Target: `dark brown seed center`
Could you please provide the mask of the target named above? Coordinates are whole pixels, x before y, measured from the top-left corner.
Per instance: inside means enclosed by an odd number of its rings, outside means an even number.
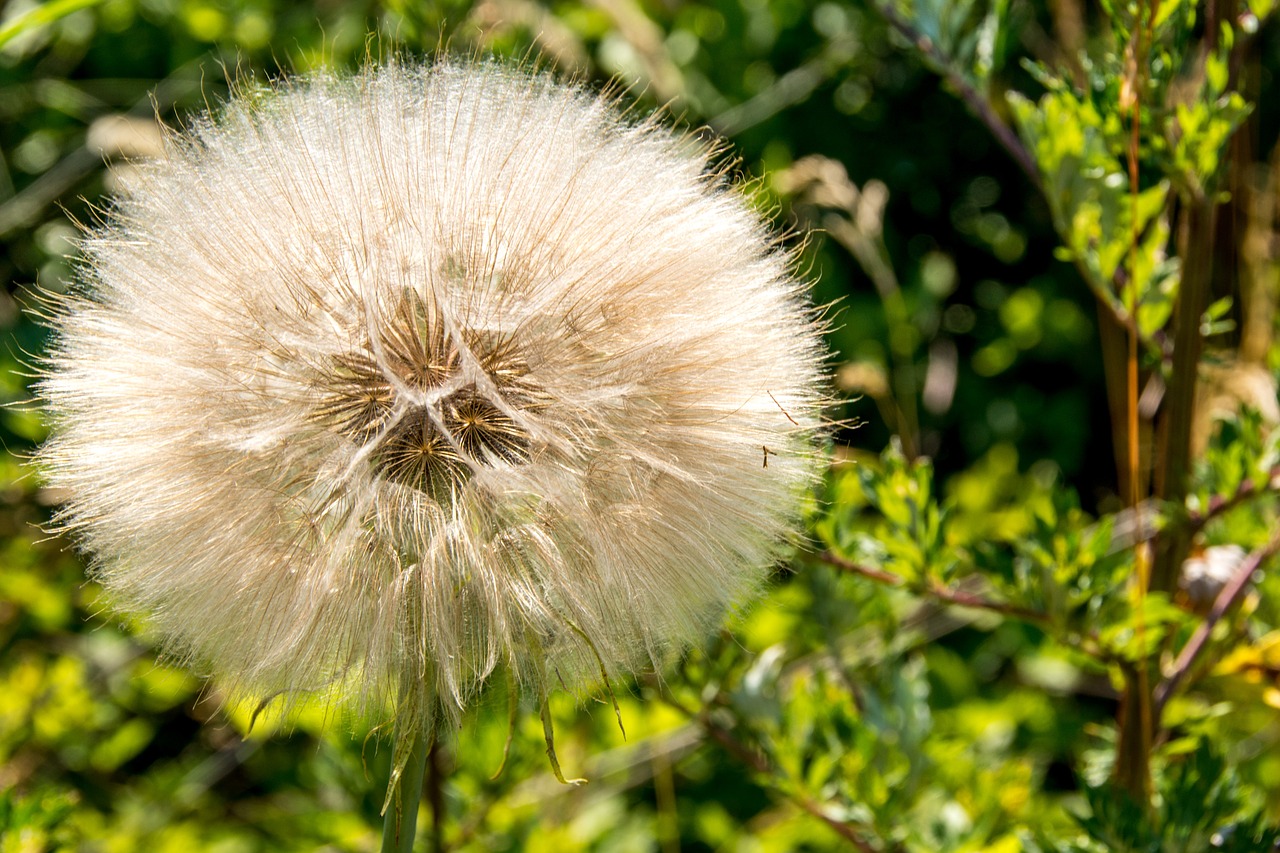
[[[390,481],[421,491],[439,502],[448,502],[478,467],[525,462],[529,457],[529,434],[502,408],[508,406],[526,407],[531,398],[526,368],[511,341],[488,335],[468,336],[463,345],[484,369],[501,397],[497,402],[470,384],[431,404],[413,403],[396,418],[397,387],[422,392],[440,388],[459,373],[462,354],[450,337],[435,299],[408,290],[380,326],[377,351],[370,341],[351,353],[332,358],[330,367],[316,377],[323,394],[314,411],[314,420],[360,445],[379,437],[371,455],[375,470]]]

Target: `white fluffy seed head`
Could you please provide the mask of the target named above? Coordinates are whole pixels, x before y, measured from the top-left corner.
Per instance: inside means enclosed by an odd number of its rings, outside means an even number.
[[[692,641],[764,580],[813,473],[822,350],[804,288],[749,202],[710,167],[710,148],[652,123],[626,121],[611,102],[543,77],[491,63],[371,68],[353,78],[321,73],[268,91],[246,91],[168,144],[165,158],[139,167],[100,228],[86,235],[81,287],[58,314],[41,390],[54,432],[39,459],[48,480],[71,496],[61,519],[94,557],[95,573],[121,608],[143,615],[171,651],[254,697],[305,693],[385,713],[457,716],[497,672],[542,692],[559,683],[578,688],[639,667]]]

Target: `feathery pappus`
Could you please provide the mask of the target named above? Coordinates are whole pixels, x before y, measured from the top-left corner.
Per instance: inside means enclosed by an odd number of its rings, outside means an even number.
[[[92,570],[119,608],[142,616],[169,652],[248,697],[311,695],[428,731],[459,716],[497,674],[544,697],[554,683],[585,690],[686,647],[764,582],[814,475],[824,352],[805,286],[744,193],[713,167],[714,146],[621,113],[613,100],[501,63],[441,61],[431,65],[391,64],[350,76],[322,72],[271,87],[241,89],[219,110],[167,139],[165,156],[133,167],[123,191],[84,239],[80,281],[54,314],[54,336],[39,386],[53,431],[38,460],[48,481],[71,496],[58,520],[92,556]]]

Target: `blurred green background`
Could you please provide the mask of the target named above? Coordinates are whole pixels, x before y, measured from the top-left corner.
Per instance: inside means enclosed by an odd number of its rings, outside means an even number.
[[[349,67],[393,51],[537,55],[560,72],[597,87],[619,78],[645,110],[664,107],[677,124],[726,136],[760,199],[799,246],[818,302],[831,305],[831,371],[842,398],[836,442],[849,458],[876,458],[894,434],[934,461],[939,484],[978,533],[995,523],[1018,527],[1052,482],[1070,484],[1089,513],[1117,507],[1114,459],[1094,300],[1071,265],[1058,259],[1049,209],[1014,162],[874,9],[861,2],[606,0],[582,4],[494,0],[419,3],[139,0],[48,4],[48,23],[8,30],[37,4],[10,0],[0,13],[0,320],[5,336],[0,442],[0,853],[54,849],[121,851],[376,850],[388,748],[347,721],[305,715],[288,727],[269,720],[247,733],[248,715],[203,681],[158,662],[146,639],[109,616],[69,543],[40,533],[59,497],[43,490],[22,462],[45,432],[26,388],[42,345],[36,291],[61,291],[74,273],[77,223],[92,223],[112,188],[112,169],[156,146],[157,119],[172,127],[220,100],[238,75],[275,76],[325,64]],[[894,594],[815,567],[781,579],[767,600],[735,620],[734,632],[662,676],[675,684],[705,685],[714,674],[767,721],[781,712],[765,678],[799,679],[810,704],[786,713],[828,714],[847,706],[850,719],[824,722],[847,744],[845,775],[857,784],[860,760],[914,795],[906,814],[935,849],[1023,849],[1016,825],[1067,821],[1046,806],[1080,790],[1088,750],[1115,714],[1114,687],[1049,651],[1033,627],[909,611]],[[620,696],[628,737],[624,742],[608,707],[555,700],[561,762],[593,784],[570,791],[550,780],[536,710],[526,706],[505,774],[491,782],[506,734],[506,708],[482,708],[449,749],[448,843],[473,849],[730,850],[842,849],[844,842],[811,813],[743,769],[744,761],[642,682]],[[1013,4],[992,57],[999,86],[1037,92],[1020,58],[1056,62],[1088,44],[1101,12],[1075,0]],[[1254,44],[1243,86],[1258,108],[1242,133],[1254,159],[1265,162],[1280,132],[1280,30],[1273,19]],[[768,657],[784,639],[814,650],[864,642],[882,666],[863,694],[840,687],[804,656]],[[883,234],[879,271],[839,239],[857,208],[860,234]],[[891,803],[898,789],[859,791],[862,804]]]

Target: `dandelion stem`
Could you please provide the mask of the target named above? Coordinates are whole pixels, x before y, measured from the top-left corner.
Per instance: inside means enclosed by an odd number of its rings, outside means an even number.
[[[433,738],[427,754],[427,791],[426,796],[432,810],[432,829],[430,850],[434,853],[445,853],[444,834],[446,816],[444,801],[444,779],[447,773],[446,763],[448,759],[443,753],[442,745],[439,738]]]
[[[391,782],[400,786],[394,802],[385,812],[381,853],[412,853],[416,832],[417,815],[420,803],[429,747],[427,739],[418,727],[410,725],[413,740],[407,762],[402,771],[398,781]],[[442,818],[438,812],[433,817],[438,826]]]

